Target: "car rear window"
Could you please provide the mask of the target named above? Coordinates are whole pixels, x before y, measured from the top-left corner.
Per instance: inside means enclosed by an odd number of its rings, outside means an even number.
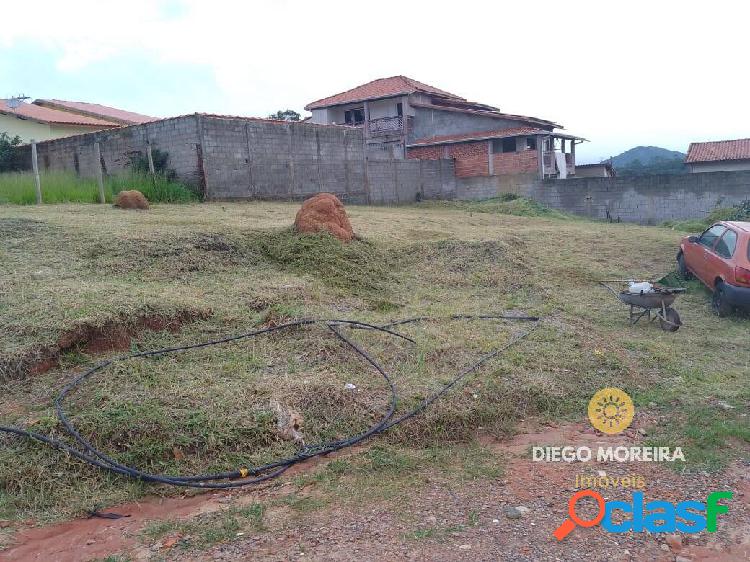
[[[716,239],[720,237],[726,229],[724,226],[717,224],[708,229],[700,236],[699,241],[700,244],[710,248],[712,247],[716,240]]]
[[[736,247],[737,239],[737,233],[728,228],[716,245],[715,252],[722,257],[729,258],[733,255]]]

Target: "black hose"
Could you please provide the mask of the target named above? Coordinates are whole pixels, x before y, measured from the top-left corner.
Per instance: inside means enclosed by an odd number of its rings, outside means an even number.
[[[143,481],[179,486],[216,489],[233,488],[266,481],[279,475],[292,465],[310,458],[349,447],[386,430],[418,414],[471,373],[475,372],[488,360],[501,354],[536,329],[539,317],[503,315],[453,315],[449,319],[493,319],[526,320],[535,322],[535,326],[511,340],[503,346],[483,355],[479,360],[459,373],[441,388],[425,399],[412,410],[394,419],[398,398],[396,387],[388,373],[362,348],[345,336],[338,328],[343,325],[353,328],[378,331],[415,343],[412,339],[388,328],[408,323],[438,319],[434,317],[419,317],[402,320],[379,326],[357,321],[337,319],[329,320],[305,319],[200,343],[133,353],[113,358],[96,364],[75,378],[63,387],[54,402],[56,415],[68,436],[75,440],[80,448],[76,448],[58,439],[13,426],[0,426],[0,431],[38,441],[69,454],[78,459],[99,468]],[[390,403],[387,411],[380,420],[361,433],[339,440],[307,446],[292,456],[259,466],[221,473],[177,476],[149,473],[122,464],[95,447],[76,430],[63,409],[63,402],[68,395],[91,376],[102,371],[116,362],[134,358],[155,356],[201,348],[258,336],[263,334],[307,326],[322,323],[338,338],[375,369],[383,378],[390,390]]]

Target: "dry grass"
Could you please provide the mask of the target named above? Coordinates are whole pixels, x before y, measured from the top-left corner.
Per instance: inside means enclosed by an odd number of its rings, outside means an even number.
[[[288,230],[298,205],[278,203],[246,204],[156,205],[147,213],[126,212],[102,206],[0,207],[0,365],[34,353],[77,325],[97,326],[150,311],[167,316],[181,310],[211,311],[210,317],[184,326],[179,333],[144,331],[132,341],[136,350],[187,343],[245,330],[270,321],[301,317],[352,317],[376,323],[402,317],[515,310],[552,317],[520,346],[488,364],[481,372],[418,418],[391,431],[380,443],[393,458],[414,458],[414,450],[470,440],[479,427],[498,436],[512,432],[521,417],[556,419],[579,415],[593,391],[609,384],[631,391],[640,407],[652,401],[672,414],[664,438],[681,440],[706,465],[718,465],[725,439],[747,440],[748,367],[747,320],[714,318],[705,292],[696,284],[677,304],[686,327],[672,335],[653,326],[627,327],[625,308],[593,282],[600,277],[643,277],[671,270],[679,235],[667,229],[546,217],[522,217],[448,204],[394,208],[350,207],[350,218],[361,240],[345,247],[327,236],[299,237]],[[341,437],[368,427],[389,398],[380,378],[323,328],[316,327],[155,359],[137,359],[116,366],[75,394],[69,405],[72,418],[86,436],[124,462],[167,473],[229,469],[291,453],[294,445],[275,436],[271,398],[303,413],[307,442]],[[34,444],[0,437],[0,518],[46,518],[70,515],[99,503],[130,498],[158,490],[101,473]],[[443,321],[403,326],[402,331],[418,340],[416,345],[361,330],[351,334],[393,372],[401,394],[400,411],[405,411],[482,353],[501,344],[523,327],[494,322]],[[70,372],[93,358],[75,348],[64,355],[60,369],[8,383],[0,399],[1,420],[55,434],[59,431],[50,403]],[[700,419],[680,415],[698,404],[720,400],[735,406],[735,410],[712,409]],[[370,457],[351,476],[364,481],[391,461]],[[346,382],[357,384],[358,392],[344,391]],[[709,441],[700,431],[701,424],[711,429]]]

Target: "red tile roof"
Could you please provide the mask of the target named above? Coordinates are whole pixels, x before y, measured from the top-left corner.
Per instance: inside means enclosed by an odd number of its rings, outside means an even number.
[[[37,99],[33,103],[40,106],[75,113],[86,116],[96,118],[100,118],[122,124],[140,124],[157,120],[158,118],[119,109],[93,103],[69,101],[52,99]]]
[[[91,117],[39,106],[34,104],[23,103],[13,110],[7,104],[7,100],[0,99],[0,114],[12,115],[21,118],[49,124],[76,125],[103,128],[116,127],[121,126],[117,123],[97,118]]]
[[[742,139],[718,141],[711,142],[691,143],[684,163],[706,162],[717,161],[750,159],[750,138]]]
[[[422,92],[465,101],[465,99],[445,91],[404,76],[395,76],[375,80],[346,91],[309,103],[304,109],[309,110],[362,101],[396,96]]]
[[[549,135],[569,139],[576,139],[580,138],[572,135],[558,133],[543,129],[528,127],[516,127],[497,130],[449,135],[444,135],[427,138],[419,139],[408,145],[409,147],[449,144],[463,142],[505,138],[519,136],[542,135]]]

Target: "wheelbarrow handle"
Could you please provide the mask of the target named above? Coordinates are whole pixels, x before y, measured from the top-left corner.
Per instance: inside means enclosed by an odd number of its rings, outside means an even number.
[[[598,283],[607,289],[611,292],[619,299],[619,293],[614,289],[610,286],[605,283],[606,282],[601,281]]]

